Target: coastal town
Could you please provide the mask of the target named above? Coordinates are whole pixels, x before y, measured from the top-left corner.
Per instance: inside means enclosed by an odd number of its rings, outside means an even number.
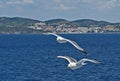
[[[34,25],[30,26],[27,27],[34,30],[33,33],[39,33],[43,32],[43,33],[47,32],[58,33],[100,33],[115,32],[120,32],[120,27],[118,26],[108,25],[104,27],[94,26],[95,25],[88,27],[81,27],[74,25],[67,25],[63,23],[64,24],[56,24],[58,25],[54,24],[56,25],[52,24],[48,25],[44,22],[39,22],[41,23],[35,23]]]
[[[0,17],[0,34],[34,34],[51,33],[62,33],[66,34],[67,33],[71,34],[78,33],[119,33],[120,31],[120,23],[112,23],[104,21],[100,21],[89,19],[84,19],[72,21],[70,21],[63,19],[53,19],[45,21],[41,21],[32,19],[17,17],[9,18],[11,17]]]

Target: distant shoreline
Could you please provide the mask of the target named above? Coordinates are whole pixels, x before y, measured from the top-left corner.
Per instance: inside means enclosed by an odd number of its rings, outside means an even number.
[[[108,32],[106,33],[55,33],[58,34],[120,34],[120,32]],[[5,33],[7,34],[3,33],[5,34],[0,34],[1,35],[35,35],[40,34],[41,35],[46,33],[33,33],[35,34],[29,33],[21,33],[17,34],[13,33],[14,34],[9,34]]]

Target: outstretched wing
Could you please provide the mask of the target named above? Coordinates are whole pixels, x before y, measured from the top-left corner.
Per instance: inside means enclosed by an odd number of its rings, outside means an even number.
[[[74,58],[67,56],[58,56],[56,57],[65,59],[70,63],[76,63],[77,62]]]
[[[77,48],[77,49],[86,54],[88,54],[85,50],[78,45],[75,41],[70,41],[72,40],[67,39],[67,41]]]
[[[100,62],[92,59],[88,59],[84,58],[80,60],[80,62],[79,60],[77,64],[81,64],[87,61],[92,62],[98,64],[102,62]]]
[[[72,41],[61,36],[54,33],[47,33],[53,35],[62,39],[69,42],[70,43],[77,48],[77,49],[86,54],[88,54],[85,50],[78,45],[75,41]]]
[[[61,37],[61,36],[54,33],[47,33],[53,35],[57,37]]]

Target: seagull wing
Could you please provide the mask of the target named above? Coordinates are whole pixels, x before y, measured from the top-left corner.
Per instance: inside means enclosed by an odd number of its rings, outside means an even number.
[[[85,50],[78,45],[75,41],[72,41],[68,39],[66,39],[67,41],[77,48],[77,49],[86,54],[88,54]]]
[[[92,62],[98,64],[102,62],[100,62],[92,59],[88,59],[84,58],[80,60],[80,62],[79,60],[77,64],[81,64],[87,61]]]
[[[58,56],[56,57],[65,59],[70,63],[77,63],[77,62],[74,58],[67,56]]]
[[[54,33],[47,33],[53,35],[57,37],[61,37],[61,36]],[[63,38],[63,37],[62,36],[62,38]]]

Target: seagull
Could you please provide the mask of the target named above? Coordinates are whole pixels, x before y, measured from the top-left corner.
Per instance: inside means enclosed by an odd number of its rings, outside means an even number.
[[[86,63],[85,62],[87,61],[98,64],[102,63],[100,62],[95,60],[84,58],[79,61],[78,61],[71,57],[67,56],[57,56],[57,58],[61,58],[66,59],[69,63],[67,67],[73,70],[77,69],[83,66],[84,65],[88,64]]]
[[[54,33],[47,33],[55,36],[58,38],[56,40],[60,43],[64,43],[69,42],[70,43],[79,50],[85,54],[88,54],[84,49],[79,46],[76,42],[65,38]]]

